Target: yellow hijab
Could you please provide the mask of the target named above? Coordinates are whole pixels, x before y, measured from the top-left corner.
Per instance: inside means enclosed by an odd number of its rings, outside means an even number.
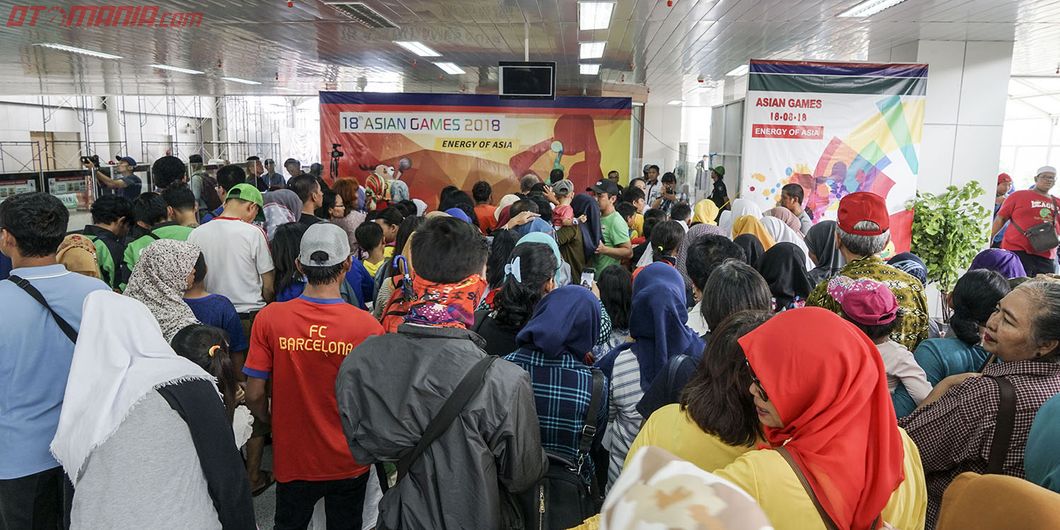
[[[716,225],[716,220],[719,213],[719,209],[715,203],[709,199],[705,199],[696,203],[693,208],[693,214],[692,223],[701,223],[711,225]]]
[[[757,218],[747,215],[736,219],[733,225],[733,239],[744,234],[752,234],[761,242],[764,250],[768,250],[775,245],[775,241],[771,235],[764,227]]]

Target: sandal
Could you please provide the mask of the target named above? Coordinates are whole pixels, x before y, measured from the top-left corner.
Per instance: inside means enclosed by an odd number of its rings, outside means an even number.
[[[271,472],[265,470],[261,470],[261,475],[264,479],[263,484],[257,487],[252,489],[252,497],[256,497],[265,491],[275,483],[274,477]]]

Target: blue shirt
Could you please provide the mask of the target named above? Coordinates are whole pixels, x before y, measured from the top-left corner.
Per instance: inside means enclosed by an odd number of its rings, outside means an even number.
[[[358,260],[353,260],[351,269],[346,274],[344,283],[339,290],[344,301],[363,310],[367,310],[364,300],[372,300],[370,289],[374,287],[371,277]],[[281,291],[276,293],[275,302],[284,302],[292,300],[301,296],[305,288],[305,280],[299,280],[293,282]],[[367,283],[367,293],[363,294],[366,289],[365,279]]]
[[[74,345],[43,306],[10,281],[0,281],[0,323],[0,396],[0,479],[20,478],[59,466],[48,450],[56,431],[73,353]],[[55,311],[73,327],[79,331],[84,299],[90,292],[109,289],[103,281],[67,271],[62,264],[14,269],[11,273],[29,281],[44,297]]]
[[[933,386],[937,385],[941,380],[951,375],[972,372],[978,372],[989,357],[989,353],[977,345],[969,345],[954,336],[946,338],[930,339],[921,342],[914,353],[915,360],[925,371],[929,383]],[[917,407],[903,385],[899,384],[892,397],[898,418],[911,413]]]
[[[133,174],[126,176],[120,176],[114,180],[123,181],[127,186],[119,189],[118,192],[131,201],[137,198],[141,194],[142,186],[142,180]]]
[[[202,218],[200,225],[205,223],[219,216],[223,213],[224,206],[223,204],[211,212],[206,213]]]
[[[12,269],[12,264],[11,260],[7,256],[0,253],[0,280],[6,279],[9,275]]]
[[[191,299],[187,298],[183,299],[191,308],[197,319],[204,324],[217,327],[226,331],[229,339],[229,351],[244,352],[248,350],[249,344],[237,312],[231,301],[225,296],[218,294],[210,294],[204,297]]]

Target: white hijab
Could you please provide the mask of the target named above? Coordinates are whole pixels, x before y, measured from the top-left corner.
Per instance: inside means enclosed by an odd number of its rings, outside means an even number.
[[[794,244],[799,247],[803,251],[805,258],[806,271],[814,270],[815,266],[809,256],[809,250],[805,243],[804,238],[794,232],[794,230],[783,221],[776,217],[766,216],[759,220],[765,229],[773,238],[776,243],[786,242]]]
[[[135,299],[106,290],[92,292],[85,299],[79,335],[75,348],[57,431],[50,447],[52,453],[76,485],[88,456],[114,434],[134,406],[151,391],[168,384],[200,379],[214,382],[214,378],[200,367],[175,353],[162,336],[160,326],[146,306]]]
[[[762,218],[763,212],[760,206],[752,200],[744,198],[738,198],[733,201],[731,207],[731,211],[723,212],[720,218],[719,227],[723,229],[731,240],[732,237],[732,228],[735,220],[748,215],[758,219]],[[724,214],[729,213],[729,215]]]

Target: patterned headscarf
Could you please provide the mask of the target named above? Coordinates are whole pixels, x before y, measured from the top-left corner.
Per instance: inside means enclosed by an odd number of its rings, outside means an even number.
[[[782,221],[791,228],[801,237],[802,236],[801,227],[801,221],[792,212],[785,208],[781,207],[776,207],[764,212],[764,216],[774,217]]]
[[[263,210],[266,220],[265,226],[268,239],[272,240],[276,230],[280,225],[297,221],[300,215],[302,207],[302,202],[294,191],[287,189],[282,189],[263,194],[264,204]]]
[[[124,294],[141,302],[149,309],[159,324],[166,342],[170,342],[179,330],[189,325],[199,323],[194,313],[182,297],[187,287],[187,277],[193,270],[201,251],[196,245],[183,241],[161,239],[152,243],[143,251],[130,279]]]
[[[911,275],[919,280],[923,286],[927,286],[927,280],[928,270],[921,258],[914,254],[906,251],[895,256],[888,261],[888,264]]]
[[[408,304],[408,311],[404,318],[405,322],[409,323],[440,327],[451,327],[470,328],[475,322],[474,312],[489,285],[484,278],[476,274],[452,284],[435,283],[420,277],[413,279],[412,286],[415,296]]]
[[[71,234],[65,238],[58,248],[56,257],[57,261],[65,266],[69,271],[96,278],[101,277],[97,261],[97,253],[94,244],[85,236],[78,234]]]

